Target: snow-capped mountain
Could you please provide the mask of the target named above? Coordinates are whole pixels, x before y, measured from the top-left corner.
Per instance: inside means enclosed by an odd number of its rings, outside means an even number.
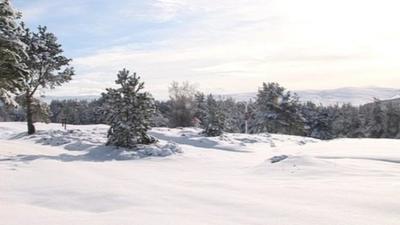
[[[311,101],[318,104],[329,105],[337,104],[350,103],[354,105],[360,105],[368,103],[373,102],[375,98],[383,100],[400,98],[400,89],[387,88],[373,87],[345,87],[347,88],[342,88],[326,90],[304,90],[294,91],[299,95],[301,102]],[[250,93],[243,93],[227,95],[228,97],[232,97],[239,101],[242,101],[256,98],[256,92],[252,92]]]

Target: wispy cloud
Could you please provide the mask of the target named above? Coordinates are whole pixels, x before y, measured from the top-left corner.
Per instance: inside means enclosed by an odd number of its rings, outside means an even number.
[[[91,8],[95,2],[87,0],[74,6],[84,5],[79,13],[79,17],[68,20],[57,20],[66,43],[67,51],[75,51],[74,64],[77,68],[76,82],[65,87],[65,92],[78,87],[83,91],[97,92],[113,83],[116,72],[124,67],[137,71],[147,82],[147,87],[158,97],[165,97],[168,84],[173,80],[187,80],[198,83],[204,91],[237,92],[255,90],[262,81],[277,81],[292,89],[315,88],[333,88],[339,86],[356,86],[371,85],[400,86],[398,57],[400,59],[400,29],[397,24],[400,18],[396,10],[400,4],[392,0],[383,0],[378,3],[370,1],[348,0],[327,1],[315,0],[298,1],[294,0],[176,0],[122,1],[105,2],[102,7]],[[36,9],[37,16],[50,8],[43,5],[43,9]],[[94,82],[89,89],[84,86],[89,80]],[[36,14],[32,3],[31,15]]]

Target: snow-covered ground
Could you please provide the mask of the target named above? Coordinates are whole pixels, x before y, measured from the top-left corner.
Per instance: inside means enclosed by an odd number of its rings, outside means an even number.
[[[400,225],[400,140],[346,139],[327,141],[291,136],[262,134],[258,135],[230,134],[215,138],[208,138],[198,135],[199,131],[193,128],[178,129],[154,128],[151,133],[162,141],[154,149],[173,149],[179,147],[171,142],[178,143],[184,152],[164,157],[131,157],[132,153],[119,149],[104,146],[107,125],[69,126],[67,131],[63,131],[60,124],[37,124],[38,134],[28,137],[24,134],[25,123],[0,123],[0,225],[20,224],[41,225],[45,224],[70,225],[129,225],[133,224],[150,225],[170,224],[179,225],[223,225],[228,224],[257,225]]]

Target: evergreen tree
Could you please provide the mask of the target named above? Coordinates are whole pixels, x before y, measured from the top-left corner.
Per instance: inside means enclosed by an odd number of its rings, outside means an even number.
[[[33,99],[36,92],[39,88],[54,88],[70,81],[74,72],[72,67],[68,67],[71,60],[63,55],[63,51],[60,44],[57,43],[57,38],[53,33],[49,33],[46,27],[39,26],[37,33],[32,32],[27,28],[25,28],[25,32],[21,39],[27,47],[27,51],[28,57],[24,58],[24,63],[27,65],[28,73],[25,77],[24,83],[22,87],[23,95],[25,98],[26,114],[28,129],[28,134],[33,134],[35,131],[33,116]]]
[[[239,133],[244,132],[245,114],[245,104],[247,103],[238,103],[232,98],[228,98],[220,102],[221,107],[225,118],[224,125],[224,129],[222,129],[226,132],[235,133]]]
[[[225,120],[225,116],[223,112],[214,97],[210,94],[207,98],[207,117],[206,119],[207,125],[205,129],[205,134],[212,137],[219,136],[223,134],[224,124]]]
[[[281,132],[288,134],[297,135],[304,135],[305,132],[304,127],[304,121],[305,123],[303,116],[301,115],[300,106],[299,100],[297,95],[293,95],[289,92],[287,92],[283,94],[281,103],[280,104],[280,111],[278,114],[278,118],[281,122],[280,121],[281,129],[280,127]]]
[[[319,107],[317,113],[316,117],[313,119],[312,124],[313,122],[311,137],[325,140],[334,138],[334,136],[332,126],[335,119],[335,114],[332,108],[326,107]]]
[[[368,128],[370,137],[375,138],[382,138],[385,132],[385,126],[384,128],[385,122],[385,112],[384,112],[382,103],[378,100],[377,100],[373,103],[372,110],[370,113]]]
[[[315,118],[317,118],[318,112],[318,108],[316,104],[310,101],[308,101],[302,105],[301,106],[301,114],[305,121],[304,131],[306,136],[311,136],[312,133],[315,128]]]
[[[105,116],[105,122],[111,126],[108,132],[108,140],[107,145],[115,145],[120,147],[133,148],[140,144],[149,144],[155,142],[155,139],[148,135],[147,132],[150,127],[150,121],[155,109],[154,101],[150,94],[146,92],[141,92],[144,88],[144,84],[136,74],[130,75],[129,70],[124,69],[117,74],[118,79],[114,82],[121,87],[116,89],[110,88],[107,89],[107,93],[103,93],[104,104],[103,105],[102,110]]]
[[[207,109],[207,105],[206,98],[204,94],[205,93],[197,92],[195,96],[195,111],[194,116],[200,120],[200,125],[203,129],[204,128],[206,127]]]
[[[257,123],[255,128],[257,133],[266,132],[277,133],[279,128],[278,115],[280,111],[280,103],[282,96],[284,92],[284,88],[280,86],[276,83],[263,83],[262,88],[258,91],[256,103],[257,107],[256,117]]]
[[[353,106],[350,104],[345,104],[341,106],[336,105],[333,109],[336,113],[336,117],[332,125],[332,131],[335,137],[362,137],[362,132],[360,132],[361,125],[361,121],[358,108]]]
[[[20,40],[20,37],[23,33],[23,29],[19,26],[18,21],[21,17],[20,13],[14,10],[10,4],[10,0],[4,0],[0,2],[0,75],[0,98],[4,103],[9,104],[15,103],[11,96],[20,90],[23,78],[26,74],[26,66],[23,62],[23,58],[26,57],[25,46]]]
[[[385,126],[386,128],[384,137],[387,138],[399,138],[400,136],[400,107],[396,107],[394,104],[390,103],[388,103],[386,109],[386,117],[385,121],[386,125]]]
[[[304,134],[304,122],[300,112],[300,105],[297,97],[292,95],[277,83],[264,83],[258,93],[256,103],[257,108],[256,111],[256,118],[255,131],[258,132],[282,133],[289,134]]]

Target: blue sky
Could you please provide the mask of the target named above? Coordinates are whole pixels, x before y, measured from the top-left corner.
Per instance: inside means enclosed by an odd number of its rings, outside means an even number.
[[[204,92],[225,93],[233,93],[255,91],[262,82],[276,81],[291,89],[323,89],[347,86],[375,86],[400,87],[400,65],[397,61],[400,57],[400,28],[397,23],[400,19],[397,9],[400,5],[397,1],[391,0],[372,1],[346,0],[331,1],[325,0],[186,0],[47,0],[13,0],[14,5],[23,13],[25,22],[30,26],[45,25],[58,36],[67,56],[72,57],[77,74],[72,82],[50,93],[52,95],[79,95],[98,94],[107,87],[112,86],[117,71],[125,67],[140,74],[146,83],[146,87],[159,99],[167,96],[168,84],[174,80],[193,82]]]

